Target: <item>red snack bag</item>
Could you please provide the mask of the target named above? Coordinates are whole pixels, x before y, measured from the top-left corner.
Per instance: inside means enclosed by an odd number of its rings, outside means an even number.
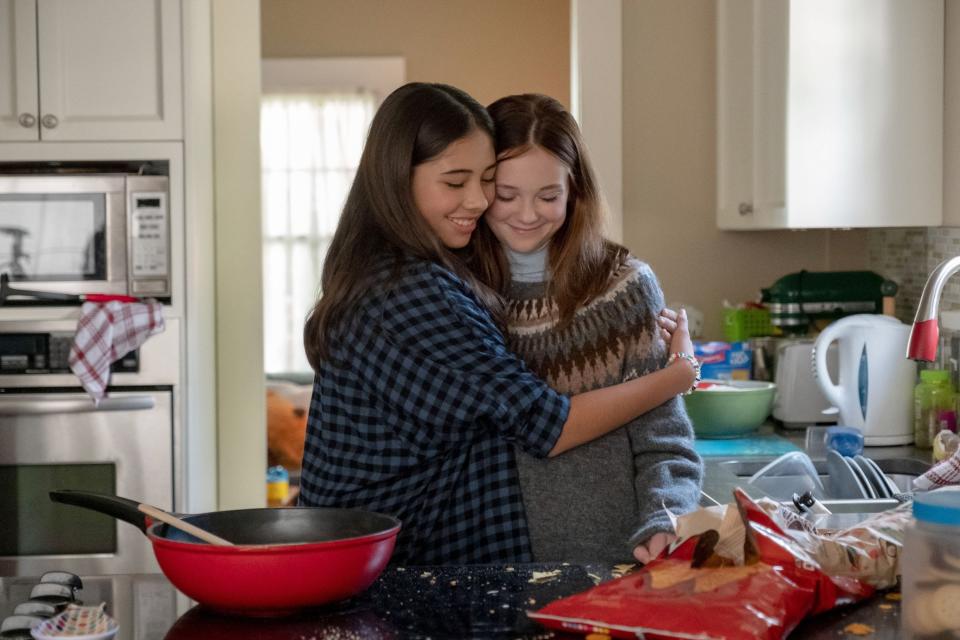
[[[637,572],[597,586],[585,592],[556,601],[528,615],[546,627],[583,633],[599,632],[622,638],[774,639],[786,636],[807,615],[820,612],[867,597],[874,592],[872,587],[850,577],[830,577],[823,573],[815,561],[783,532],[767,513],[737,489],[735,496],[740,515],[746,526],[745,563],[739,566],[716,554],[717,532],[712,530],[686,540],[668,556],[656,559]]]

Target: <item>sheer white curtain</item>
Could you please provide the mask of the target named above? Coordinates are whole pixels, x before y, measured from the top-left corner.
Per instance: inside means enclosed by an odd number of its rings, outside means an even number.
[[[304,320],[317,295],[324,258],[357,167],[376,102],[373,92],[359,90],[303,94],[271,94],[262,97],[261,118],[265,370],[269,373],[310,371],[301,341]]]

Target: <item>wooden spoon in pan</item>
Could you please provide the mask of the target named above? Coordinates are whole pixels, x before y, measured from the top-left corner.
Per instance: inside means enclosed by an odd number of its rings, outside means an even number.
[[[179,530],[189,534],[210,544],[218,546],[235,546],[234,544],[214,534],[185,521],[166,511],[150,505],[142,503],[138,505],[138,510],[154,519],[165,523]]]

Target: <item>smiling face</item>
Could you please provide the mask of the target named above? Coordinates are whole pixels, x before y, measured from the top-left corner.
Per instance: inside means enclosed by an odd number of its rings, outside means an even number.
[[[496,167],[493,143],[489,135],[476,129],[467,135],[453,142],[439,155],[414,167],[412,182],[412,191],[415,206],[445,246],[452,249],[461,248],[467,245],[480,217],[492,200],[494,192],[494,175]]]
[[[487,223],[503,245],[516,252],[527,253],[543,248],[562,226],[566,218],[569,187],[568,168],[556,157],[537,145],[521,154],[501,161],[496,168],[496,199],[487,214]]]

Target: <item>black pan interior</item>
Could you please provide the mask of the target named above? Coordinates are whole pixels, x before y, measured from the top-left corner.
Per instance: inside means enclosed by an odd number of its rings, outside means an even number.
[[[312,507],[289,508],[269,508],[225,511],[185,516],[184,520],[239,545],[315,543],[371,535],[387,531],[400,524],[397,519],[385,515],[361,510]],[[162,523],[153,528],[154,533],[160,537],[177,541],[202,542],[196,538]]]

